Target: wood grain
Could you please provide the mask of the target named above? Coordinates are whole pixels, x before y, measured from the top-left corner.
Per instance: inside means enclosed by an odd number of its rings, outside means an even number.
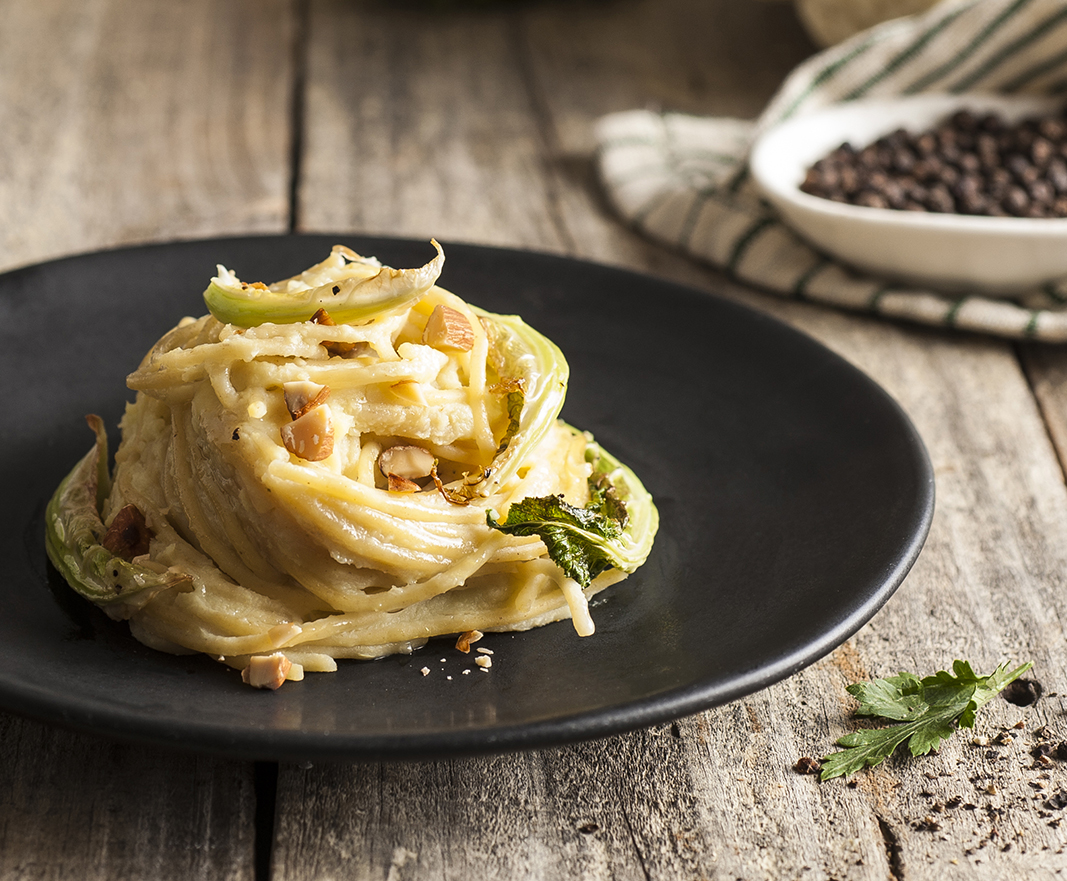
[[[126,878],[252,880],[254,876],[254,794],[248,765],[114,743],[0,715],[0,879],[113,881]]]
[[[871,321],[868,334],[834,334],[834,346],[874,376],[904,405],[922,434],[934,465],[938,496],[934,525],[921,558],[899,593],[853,641],[868,673],[884,677],[902,669],[931,672],[960,657],[989,673],[998,662],[1034,660],[1036,677],[1050,694],[1034,706],[1020,709],[998,698],[981,715],[977,732],[959,735],[932,757],[910,762],[897,759],[859,781],[878,788],[872,808],[897,845],[908,877],[1010,877],[1014,874],[1067,867],[1060,810],[1045,805],[1067,782],[1062,764],[1037,765],[1030,751],[1041,742],[1064,739],[1062,694],[1067,678],[1061,648],[1065,607],[1059,584],[1065,561],[1061,536],[1067,523],[1067,501],[1055,454],[1010,344],[886,326]],[[889,337],[892,346],[877,347],[877,337]],[[1005,732],[1013,739],[1001,745],[994,741]],[[1047,725],[1048,737],[1034,734]]]
[[[516,63],[516,26],[513,16],[460,8],[457,12],[428,12],[415,5],[396,10],[382,3],[312,2],[307,80],[306,123],[297,216],[299,230],[348,230],[556,248],[562,247],[562,234],[552,214],[551,179],[544,174],[540,132]]]
[[[202,0],[141,5],[118,0],[88,0],[79,4],[6,2],[0,3],[0,155],[6,158],[0,178],[0,269],[82,250],[143,241],[254,231],[281,231],[287,228],[290,158],[293,16],[286,0],[257,0],[220,4]]]

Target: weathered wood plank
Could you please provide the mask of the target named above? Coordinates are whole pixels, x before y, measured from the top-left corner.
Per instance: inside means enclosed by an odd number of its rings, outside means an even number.
[[[1036,677],[1048,692],[1063,693],[1067,677],[1062,654],[1064,601],[1060,585],[1066,557],[1059,538],[1067,524],[1067,502],[1055,455],[1010,344],[901,329],[873,322],[857,323],[850,333],[828,333],[845,316],[830,316],[818,335],[873,375],[905,406],[925,439],[935,469],[938,491],[937,515],[922,557],[898,594],[854,640],[862,672],[884,677],[902,668],[926,673],[948,666],[954,658],[968,658],[984,673],[1003,660],[1034,660]],[[982,713],[977,732],[958,736],[934,757],[911,761],[896,760],[859,781],[872,789],[871,810],[899,849],[898,859],[910,878],[1010,877],[1016,873],[1067,868],[1061,809],[1045,805],[1067,782],[1063,763],[1036,764],[1030,751],[1041,742],[1063,740],[1062,700],[1056,695],[1024,709],[997,699]],[[994,741],[1006,729],[1014,739],[1004,745]],[[1047,725],[1049,738],[1034,734]]]
[[[544,133],[545,166],[560,181],[554,188],[558,214],[574,253],[584,257],[661,274],[686,283],[705,284],[709,273],[668,250],[648,243],[643,237],[621,228],[600,189],[595,173],[593,122],[604,114],[649,106],[684,113],[755,118],[790,70],[815,50],[788,6],[747,2],[633,2],[610,4],[531,4],[523,22],[523,51],[517,60],[526,71],[525,78]]]
[[[251,881],[254,877],[255,799],[249,765],[175,754],[168,751],[122,745],[6,716],[0,719],[0,879],[115,881],[139,878],[183,880],[193,878]]]
[[[1049,432],[1050,438],[1059,455],[1061,466],[1067,469],[1067,352],[1060,346],[1031,344],[1020,346],[1020,355]]]
[[[595,148],[590,121],[606,113],[648,106],[676,112],[744,118],[756,118],[790,70],[815,51],[789,8],[718,0],[697,4],[665,0],[661,2],[632,1],[613,3],[546,3],[530,5],[522,16],[525,44],[523,62],[528,64],[562,154],[585,157]]]
[[[0,269],[81,250],[149,240],[286,229],[288,222],[293,19],[287,0],[142,4],[118,0],[92,0],[74,5],[56,2],[23,3],[0,3],[0,154],[6,158],[0,177]]]
[[[541,136],[517,66],[513,62],[518,40],[513,16],[467,9],[434,12],[408,5],[398,10],[382,3],[312,2],[308,65],[305,133],[297,216],[299,230],[347,230],[558,248],[564,244],[552,210],[551,180],[542,170]]]

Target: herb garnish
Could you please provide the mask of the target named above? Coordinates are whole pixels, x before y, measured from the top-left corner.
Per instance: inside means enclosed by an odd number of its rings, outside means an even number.
[[[585,588],[599,574],[609,568],[624,566],[619,554],[612,543],[621,536],[626,520],[625,507],[608,482],[608,490],[599,479],[590,479],[590,502],[584,508],[571,505],[560,496],[532,497],[512,504],[504,521],[498,522],[491,511],[487,512],[487,525],[511,535],[538,535],[544,542],[552,559],[565,573]]]
[[[498,521],[496,512],[487,511],[486,520],[488,526],[511,535],[537,535],[544,541],[550,557],[568,577],[585,589],[600,572],[613,568],[625,573],[632,572],[646,560],[658,525],[658,514],[651,498],[628,468],[603,449],[587,433],[585,458],[592,468],[588,481],[589,499],[584,507],[572,505],[559,496],[525,498],[510,505],[503,523]]]
[[[925,755],[954,733],[957,728],[973,728],[977,711],[1004,688],[1031,668],[1032,663],[1028,662],[1009,672],[1006,663],[1001,665],[989,676],[978,676],[967,661],[955,660],[952,673],[943,671],[921,679],[912,674],[903,672],[896,676],[848,686],[847,690],[861,703],[855,714],[905,723],[887,728],[858,730],[839,738],[837,744],[848,748],[822,758],[821,781],[851,774],[884,761],[907,739],[911,756]]]

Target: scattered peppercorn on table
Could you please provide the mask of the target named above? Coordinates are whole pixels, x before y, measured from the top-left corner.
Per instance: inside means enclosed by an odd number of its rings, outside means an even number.
[[[900,402],[924,438],[936,473],[938,506],[925,550],[901,588],[871,622],[822,661],[763,691],[717,709],[608,739],[528,752],[435,761],[304,765],[222,759],[110,741],[0,712],[0,879],[319,879],[555,878],[936,879],[1047,877],[1067,868],[1067,655],[1065,645],[1067,548],[1067,351],[904,325],[761,294],[638,236],[609,213],[593,171],[593,124],[604,113],[653,105],[695,114],[755,118],[788,71],[815,51],[790,4],[721,0],[617,0],[600,3],[405,3],[250,0],[164,4],[0,0],[0,269],[123,244],[258,233],[343,231],[533,248],[649,271],[737,301],[800,328],[866,371]],[[820,783],[818,760],[858,726],[848,685],[905,671],[922,676],[950,668],[963,658],[981,675],[1031,660],[1034,666],[931,755],[914,759],[898,754],[872,769]],[[468,646],[476,676],[493,676],[508,660]],[[60,355],[75,342],[51,338],[41,315],[41,346]],[[427,685],[439,665],[427,654]]]

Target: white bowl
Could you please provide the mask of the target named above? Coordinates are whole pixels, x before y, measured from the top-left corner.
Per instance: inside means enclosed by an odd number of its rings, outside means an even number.
[[[853,206],[806,194],[799,189],[808,168],[847,140],[858,149],[901,127],[916,133],[927,130],[958,109],[998,113],[1009,122],[1062,107],[1063,99],[975,94],[953,95],[927,94],[895,99],[860,100],[838,104],[786,121],[758,137],[750,156],[750,169],[759,188],[788,224],[815,247],[865,271],[899,281],[950,291],[974,290],[990,295],[1010,296],[1067,275],[1067,219],[998,217],[928,213]]]

